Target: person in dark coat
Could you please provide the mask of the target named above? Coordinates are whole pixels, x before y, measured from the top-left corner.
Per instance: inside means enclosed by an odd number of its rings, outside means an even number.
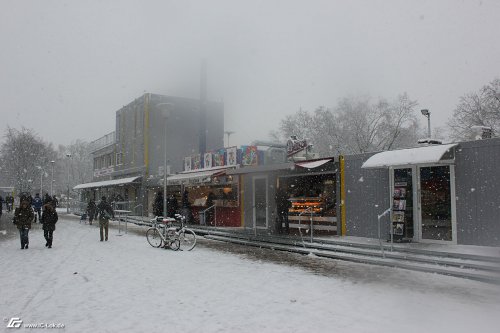
[[[54,208],[57,208],[58,206],[58,200],[56,196],[54,195],[52,199],[52,204]]]
[[[283,188],[278,188],[276,192],[275,201],[276,201],[277,217],[277,221],[278,223],[277,228],[278,232],[282,233],[283,223],[285,226],[285,233],[288,234],[289,232],[289,228],[288,211],[291,206],[291,202],[288,200],[288,196],[286,192],[285,192]]]
[[[191,223],[193,219],[193,218],[191,210],[191,205],[189,201],[189,192],[185,189],[182,195],[182,202],[181,200],[182,208],[182,214],[186,219],[186,223]]]
[[[94,200],[92,199],[90,199],[88,204],[87,207],[87,214],[89,218],[89,224],[92,225],[92,223],[95,217],[96,217],[97,207]]]
[[[0,217],[2,216],[3,210],[3,201],[4,201],[1,195],[0,197]]]
[[[38,222],[37,221],[37,214],[38,216],[38,220],[42,221],[41,220],[41,214],[43,203],[41,198],[40,197],[39,193],[35,193],[35,198],[33,198],[32,205],[35,212],[35,218],[34,223]]]
[[[9,194],[7,204],[8,212],[11,212],[13,210],[14,204],[14,198],[11,194],[10,196]]]
[[[58,215],[51,201],[43,206],[43,211],[41,219],[41,223],[43,224],[44,235],[46,242],[45,247],[52,248],[53,236],[53,232],[56,230],[55,225],[58,220]]]
[[[153,205],[153,214],[156,216],[163,216],[163,201],[164,201],[163,197],[163,193],[160,191],[158,191],[154,200]]]
[[[114,212],[110,204],[106,201],[106,197],[104,196],[103,195],[100,202],[97,206],[97,211],[99,215],[100,235],[100,241],[103,241],[103,228],[104,230],[104,236],[105,241],[108,241],[108,236],[109,220],[114,217]]]
[[[174,218],[178,210],[178,204],[177,200],[173,194],[171,194],[167,200],[167,216],[170,217]]]
[[[48,193],[45,193],[43,200],[43,205],[48,204],[46,203],[52,202],[52,199]]]
[[[31,224],[34,218],[34,214],[32,209],[30,205],[28,197],[24,196],[20,197],[21,204],[20,202],[20,207],[16,208],[14,214],[13,222],[17,227],[20,233],[21,249],[28,249],[29,241],[29,231],[31,228]]]

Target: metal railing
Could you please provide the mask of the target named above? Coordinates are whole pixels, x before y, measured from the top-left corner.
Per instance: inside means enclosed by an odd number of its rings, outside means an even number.
[[[303,239],[301,228],[301,218],[305,213],[310,212],[310,242],[313,243],[313,211],[312,207],[309,207],[306,209],[298,215],[299,217],[299,225],[298,227],[302,243],[305,248],[305,245]]]
[[[392,208],[390,206],[389,208],[382,213],[383,214],[378,215],[378,232],[379,244],[383,259],[384,257],[385,259],[385,254],[383,244],[382,246],[381,231],[381,218],[390,213]],[[393,237],[392,222],[390,222],[390,226],[391,242],[391,251],[393,251]]]
[[[216,222],[217,218],[217,213],[216,206],[215,204],[209,207],[204,210],[200,211],[200,224],[207,225],[206,216],[207,211],[211,210],[213,207],[214,213],[214,224],[215,228],[217,226]],[[203,217],[203,224],[201,219],[202,219]],[[202,218],[201,217],[202,215]]]

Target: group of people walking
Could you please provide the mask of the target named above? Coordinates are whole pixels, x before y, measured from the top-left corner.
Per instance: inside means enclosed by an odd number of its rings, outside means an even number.
[[[42,225],[46,242],[45,246],[52,249],[53,241],[53,236],[58,218],[56,207],[57,201],[46,193],[43,200],[37,192],[34,198],[27,194],[20,195],[20,206],[14,209],[13,223],[19,231],[22,250],[29,248],[29,232],[32,227],[32,223],[37,223],[37,217]],[[103,195],[100,202],[96,205],[94,200],[90,200],[87,209],[90,225],[94,219],[99,219],[100,231],[100,241],[108,241],[109,220],[114,217],[114,210]],[[4,201],[0,195],[0,217],[3,207],[3,202],[7,203],[8,195]],[[14,201],[12,198],[12,205]]]
[[[15,208],[13,221],[20,233],[21,249],[28,249],[29,245],[29,230],[30,232],[32,222],[36,222],[36,218],[35,211],[38,216],[40,222],[43,225],[44,237],[46,241],[45,247],[52,248],[53,238],[53,233],[56,229],[55,226],[58,220],[58,216],[56,210],[55,203],[47,193],[45,200],[42,201],[37,192],[35,198],[30,199],[30,196],[26,195],[21,195],[20,200],[20,207]]]

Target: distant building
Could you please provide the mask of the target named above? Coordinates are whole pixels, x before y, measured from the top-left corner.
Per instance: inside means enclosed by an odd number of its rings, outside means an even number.
[[[206,152],[223,146],[224,132],[224,109],[222,103],[208,101],[204,107],[200,104],[200,100],[146,93],[116,112],[116,126],[114,131],[98,139],[93,142],[94,173],[92,183],[80,184],[73,189],[82,190],[82,200],[86,201],[90,198],[98,200],[103,194],[115,201],[128,201],[127,209],[132,211],[133,206],[142,206],[145,213],[150,206],[155,192],[160,189],[160,184],[164,174],[165,144],[165,131],[166,140],[167,173],[172,174],[183,170],[183,157],[200,152],[200,146],[203,142]],[[206,110],[206,117],[200,112],[201,108]]]

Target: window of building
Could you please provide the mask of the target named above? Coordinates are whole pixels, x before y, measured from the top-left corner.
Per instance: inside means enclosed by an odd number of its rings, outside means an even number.
[[[123,153],[119,152],[121,153],[116,153],[116,165],[120,165],[123,164]]]

